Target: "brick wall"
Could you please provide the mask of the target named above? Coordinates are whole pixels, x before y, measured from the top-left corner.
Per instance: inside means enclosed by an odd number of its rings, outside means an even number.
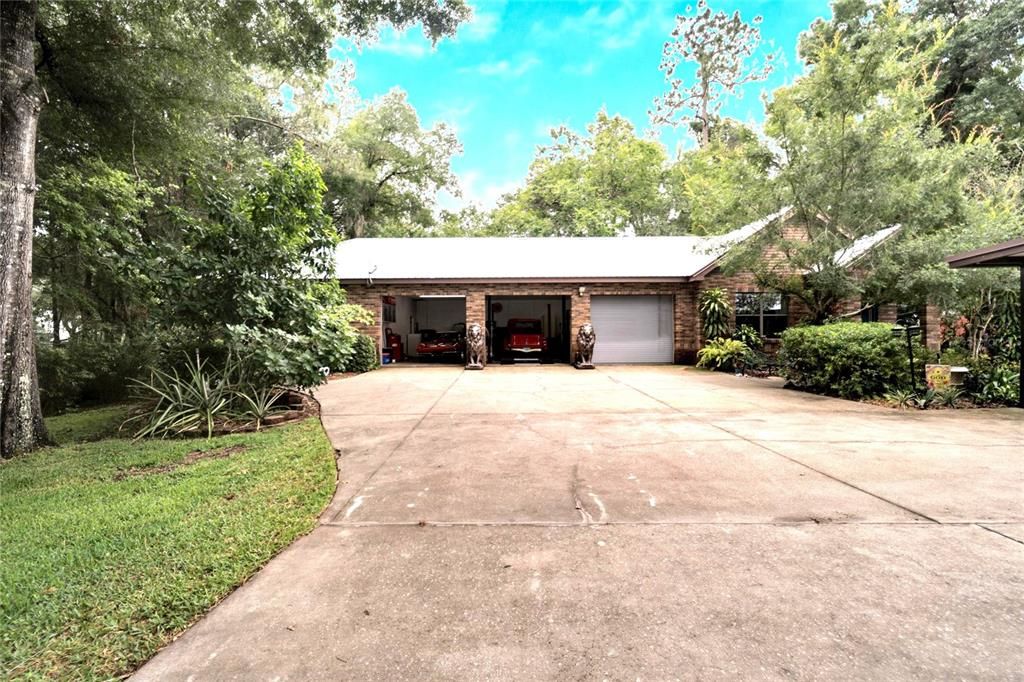
[[[702,344],[697,306],[701,292],[711,288],[724,288],[734,301],[736,292],[762,290],[752,272],[728,274],[716,269],[699,281],[680,283],[601,283],[584,281],[569,283],[490,283],[468,284],[440,283],[414,284],[375,284],[371,286],[361,283],[345,284],[350,302],[361,305],[373,314],[373,323],[359,326],[360,331],[376,339],[380,346],[381,322],[381,296],[449,295],[466,297],[466,324],[478,323],[484,325],[487,317],[486,296],[567,296],[570,304],[570,332],[571,354],[575,358],[575,340],[580,326],[591,321],[591,297],[605,295],[668,295],[674,298],[674,353],[676,362],[693,363]],[[921,319],[925,327],[925,339],[929,347],[938,347],[938,311],[931,305]],[[800,301],[791,297],[788,301],[788,323],[793,326],[807,319],[810,311]],[[802,223],[792,218],[782,226],[783,237],[790,240],[806,239],[806,231]],[[770,265],[785,266],[786,255],[773,246],[760,255],[763,262]],[[896,305],[882,305],[879,312],[880,321],[895,322]],[[861,305],[856,301],[846,301],[840,307],[847,312],[857,311]],[[849,318],[859,322],[859,314]]]
[[[362,306],[374,316],[372,323],[358,325],[359,331],[372,337],[381,345],[382,296],[463,296],[466,300],[466,324],[478,323],[484,326],[487,316],[486,297],[533,296],[567,296],[569,301],[571,357],[575,357],[575,340],[581,325],[591,322],[591,297],[595,295],[669,295],[674,297],[675,356],[677,362],[691,362],[695,349],[684,340],[694,335],[696,328],[695,298],[690,284],[674,283],[604,283],[580,282],[576,283],[548,283],[526,284],[504,283],[456,284],[433,283],[417,284],[398,284],[376,283],[371,286],[361,283],[344,284],[349,302]]]

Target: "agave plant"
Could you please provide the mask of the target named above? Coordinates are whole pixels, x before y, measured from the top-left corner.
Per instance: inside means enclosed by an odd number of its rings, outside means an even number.
[[[241,402],[240,416],[248,418],[253,422],[257,431],[261,429],[263,422],[273,413],[284,409],[276,403],[287,391],[277,387],[260,388],[252,385],[234,389],[232,393]]]
[[[885,393],[884,398],[886,401],[895,405],[900,408],[907,408],[913,405],[917,396],[914,390],[901,388],[895,388]]]
[[[964,390],[955,386],[951,386],[944,389],[935,391],[935,400],[941,407],[956,407],[959,402],[965,395]]]
[[[915,394],[913,401],[913,405],[922,410],[930,407],[937,400],[937,392],[933,389],[930,388],[922,392]]]
[[[234,393],[231,381],[234,366],[230,359],[223,370],[213,367],[196,352],[194,359],[187,354],[183,373],[176,368],[166,371],[154,368],[148,380],[133,380],[141,396],[149,404],[145,412],[129,419],[126,424],[137,420],[141,425],[134,434],[135,438],[173,436],[188,432],[205,431],[208,438],[212,437],[216,421],[227,415]]]

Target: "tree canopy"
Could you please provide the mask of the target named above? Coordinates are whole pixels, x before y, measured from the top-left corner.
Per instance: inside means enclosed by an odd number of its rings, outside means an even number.
[[[195,235],[235,234],[231,248],[257,248],[225,226],[249,225],[277,247],[293,244],[295,225],[276,212],[271,220],[254,204],[260,187],[277,196],[309,173],[308,163],[294,156],[293,140],[302,135],[267,95],[290,76],[321,87],[328,74],[328,49],[339,34],[358,42],[372,41],[385,23],[400,29],[419,24],[432,42],[451,35],[471,11],[463,0],[386,0],[382,2],[270,1],[212,3],[199,0],[10,2],[3,5],[3,192],[39,185],[38,211],[33,196],[3,216],[4,242],[13,234],[35,235],[4,251],[5,271],[17,274],[1,281],[3,301],[17,302],[0,315],[0,348],[5,376],[0,378],[0,441],[5,458],[45,440],[34,369],[34,340],[30,330],[36,319],[48,326],[47,342],[59,345],[82,333],[111,347],[167,329],[153,326],[167,311],[166,284],[182,253],[197,255],[193,267],[210,268],[195,281],[213,283],[218,266],[244,272],[201,249]],[[283,312],[269,310],[270,317],[247,317],[261,332]],[[299,193],[300,200],[324,203],[324,191]],[[280,250],[295,266],[304,264],[295,249]],[[47,311],[38,317],[31,312],[33,299]],[[173,307],[185,320],[180,299]],[[290,168],[276,176],[270,168]],[[303,221],[315,214],[306,206]]]

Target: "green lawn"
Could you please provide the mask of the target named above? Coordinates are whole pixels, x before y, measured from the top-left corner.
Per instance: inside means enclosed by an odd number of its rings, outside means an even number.
[[[316,418],[257,434],[253,433],[206,439],[134,442],[115,438],[94,440],[116,431],[122,408],[106,408],[50,419],[52,434],[66,442],[0,466],[0,676],[104,679],[129,673],[293,540],[311,529],[334,489],[335,469],[332,449]]]

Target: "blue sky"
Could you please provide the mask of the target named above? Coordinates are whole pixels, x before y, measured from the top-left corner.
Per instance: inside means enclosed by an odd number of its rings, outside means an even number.
[[[332,55],[353,60],[357,74],[353,85],[363,99],[372,99],[398,87],[404,90],[426,126],[444,120],[456,129],[465,151],[452,162],[465,194],[461,201],[444,196],[442,204],[452,208],[470,201],[490,208],[502,194],[515,188],[524,179],[537,145],[547,142],[549,128],[564,124],[581,131],[601,107],[629,118],[641,132],[650,129],[647,112],[654,97],[664,92],[663,74],[658,70],[662,46],[674,26],[675,14],[686,12],[687,2],[640,1],[582,2],[527,0],[481,0],[474,4],[474,20],[460,27],[456,36],[432,48],[418,27],[399,34],[387,29],[376,43],[356,50],[339,43]],[[791,81],[803,71],[795,52],[798,35],[816,18],[830,15],[828,0],[711,0],[715,10],[740,11],[745,21],[762,14],[763,48],[781,53],[775,71],[767,81],[749,86],[742,98],[729,101],[722,113],[757,126],[764,119],[761,94]],[[686,134],[668,129],[659,136],[671,153],[690,142]]]

